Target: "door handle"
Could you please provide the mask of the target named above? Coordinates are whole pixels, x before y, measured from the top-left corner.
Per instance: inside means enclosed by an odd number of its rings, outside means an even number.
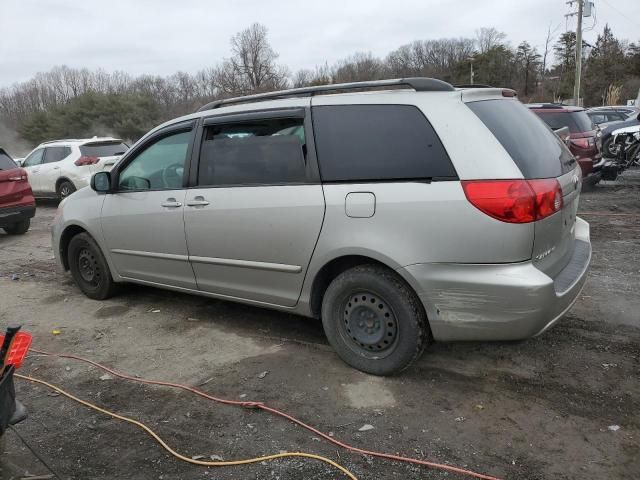
[[[187,206],[204,206],[209,205],[209,202],[205,200],[203,196],[197,196],[192,200],[188,202],[187,201]]]
[[[162,207],[173,208],[181,207],[182,203],[177,201],[175,198],[168,198],[166,201],[161,204]]]
[[[53,170],[58,170],[61,168],[59,167],[53,167]]]

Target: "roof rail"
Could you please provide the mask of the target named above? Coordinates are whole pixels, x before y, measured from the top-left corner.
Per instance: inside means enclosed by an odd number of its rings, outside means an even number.
[[[42,142],[41,141],[41,145],[53,143],[64,142],[72,142],[79,141],[79,139],[56,139],[58,140],[53,140]]]
[[[279,91],[256,94],[240,97],[219,100],[208,103],[197,110],[198,112],[218,108],[222,106],[227,105],[302,96],[311,96],[318,94],[348,90],[372,89],[379,88],[401,86],[406,86],[412,88],[417,92],[432,91],[453,91],[454,87],[448,83],[437,79],[422,77],[368,81],[314,86],[297,88]]]
[[[455,84],[457,85],[452,85],[456,88],[466,89],[467,88],[496,88],[494,87],[489,85],[483,84]]]

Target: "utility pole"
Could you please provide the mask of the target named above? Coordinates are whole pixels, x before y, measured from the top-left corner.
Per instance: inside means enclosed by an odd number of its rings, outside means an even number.
[[[574,86],[574,105],[579,106],[580,104],[580,86],[581,78],[582,56],[582,30],[583,10],[584,0],[577,0],[578,6],[576,36],[576,66]]]
[[[470,84],[473,85],[474,83],[474,75],[475,77],[473,66],[474,57],[468,57],[468,59],[470,62]]]

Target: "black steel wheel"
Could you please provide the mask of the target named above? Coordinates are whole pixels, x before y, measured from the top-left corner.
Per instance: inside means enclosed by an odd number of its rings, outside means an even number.
[[[108,265],[98,245],[92,237],[87,233],[80,233],[72,238],[67,249],[67,256],[68,262],[73,278],[80,289],[90,298],[98,300],[103,300],[112,296],[116,290],[116,285],[112,278]]]
[[[347,270],[336,277],[327,288],[322,301],[322,322],[329,342],[343,360],[348,364],[364,372],[376,375],[390,375],[400,372],[409,366],[419,356],[430,339],[430,332],[424,308],[415,293],[406,282],[393,271],[379,265],[362,265]]]

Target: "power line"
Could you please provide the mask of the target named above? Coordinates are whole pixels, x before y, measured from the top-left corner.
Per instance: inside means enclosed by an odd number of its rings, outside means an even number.
[[[639,24],[634,21],[626,14],[621,11],[606,0],[601,0],[606,4],[613,10],[628,21],[637,27],[640,28],[640,24]]]

